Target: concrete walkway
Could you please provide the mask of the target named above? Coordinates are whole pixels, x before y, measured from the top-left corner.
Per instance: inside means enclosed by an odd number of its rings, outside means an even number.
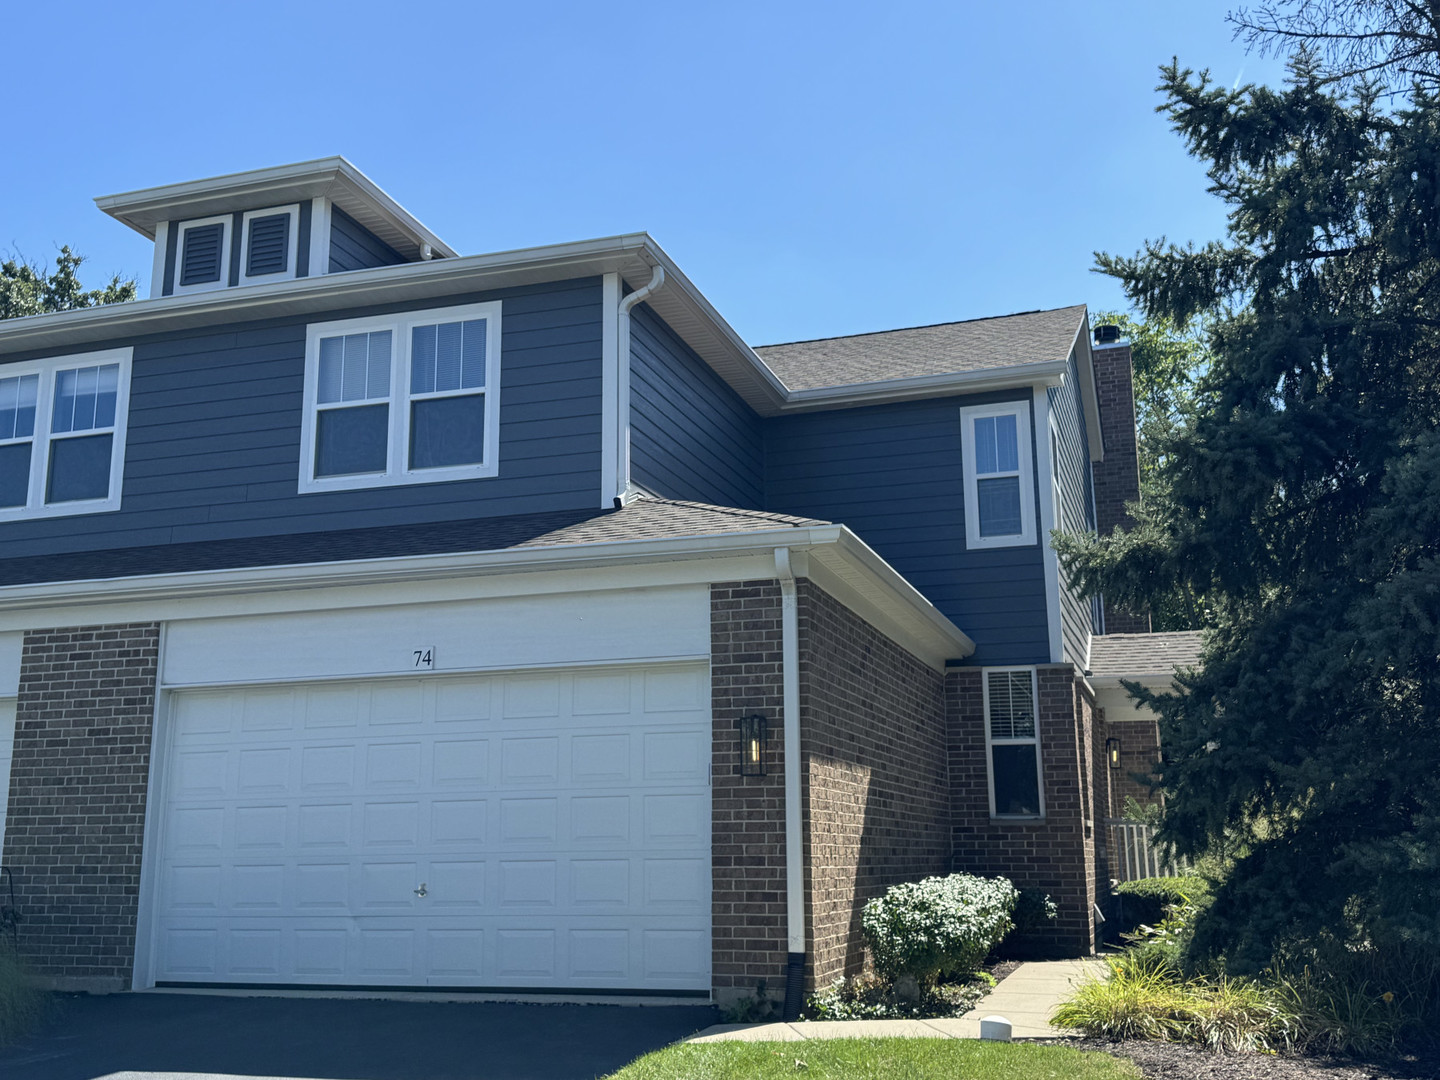
[[[1049,1016],[1083,978],[1103,976],[1105,967],[1102,961],[1090,959],[1024,963],[994,988],[972,1011],[958,1018],[915,1020],[810,1021],[758,1024],[723,1024],[704,1029],[686,1042],[736,1041],[799,1041],[813,1039],[883,1037],[978,1038],[980,1018],[998,1014],[1011,1022],[1013,1038],[1061,1038],[1071,1033],[1049,1026]]]

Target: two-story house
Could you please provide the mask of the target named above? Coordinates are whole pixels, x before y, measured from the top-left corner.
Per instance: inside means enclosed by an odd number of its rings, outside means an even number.
[[[100,209],[154,241],[153,293],[147,300],[0,322],[0,790],[8,790],[2,849],[22,907],[21,956],[51,986],[97,989],[162,986],[412,987],[734,996],[756,985],[822,985],[862,964],[859,907],[891,883],[954,870],[1005,874],[1059,902],[1053,949],[1090,952],[1108,872],[1101,822],[1113,806],[1107,738],[1086,673],[1097,634],[1146,626],[1067,589],[1048,541],[1051,530],[1111,529],[1137,490],[1129,347],[1093,344],[1084,306],[752,349],[645,233],[462,258],[345,160],[335,158],[102,197]],[[1105,677],[1147,672],[1146,636]]]

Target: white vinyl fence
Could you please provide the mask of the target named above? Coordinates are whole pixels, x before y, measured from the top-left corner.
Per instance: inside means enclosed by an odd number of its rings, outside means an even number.
[[[1118,818],[1106,819],[1110,842],[1109,847],[1111,876],[1120,882],[1149,877],[1177,877],[1188,870],[1188,861],[1175,857],[1153,842],[1154,827],[1144,823]]]

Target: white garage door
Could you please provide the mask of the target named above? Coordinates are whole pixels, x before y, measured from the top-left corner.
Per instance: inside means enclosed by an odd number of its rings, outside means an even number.
[[[180,692],[172,700],[154,914],[154,978],[161,983],[705,990],[710,986],[710,714],[706,666],[685,665],[461,678],[446,677]]]

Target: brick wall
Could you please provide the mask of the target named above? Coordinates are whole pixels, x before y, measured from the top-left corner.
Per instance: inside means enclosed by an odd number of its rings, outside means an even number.
[[[946,704],[949,727],[948,757],[952,798],[953,867],[957,871],[1009,877],[1019,887],[1044,889],[1058,905],[1058,918],[1036,942],[1046,951],[1071,955],[1089,953],[1094,945],[1095,853],[1093,833],[1087,837],[1087,820],[1093,808],[1092,768],[1081,763],[1093,760],[1093,748],[1087,746],[1084,716],[1077,717],[1077,690],[1073,666],[1067,664],[1038,667],[1040,748],[1046,817],[1038,821],[1009,821],[990,818],[983,707],[982,668],[952,668],[946,679]]]
[[[861,972],[865,959],[859,919],[863,905],[893,884],[949,871],[949,806],[943,676],[895,644],[810,581],[799,582],[800,671],[806,880],[807,980],[812,987]]]
[[[3,863],[13,869],[22,917],[19,939],[22,960],[46,983],[57,988],[114,989],[128,987],[133,965],[141,855],[160,631],[154,623],[31,631],[24,636]]]
[[[1091,351],[1097,389],[1097,400],[1104,446],[1104,460],[1093,466],[1095,504],[1098,532],[1108,536],[1117,526],[1127,530],[1134,522],[1125,509],[1126,503],[1139,499],[1139,473],[1131,346],[1124,345],[1096,346]],[[1116,608],[1107,602],[1105,608],[1105,628],[1107,633],[1129,633],[1150,632],[1149,614],[1136,615]]]
[[[785,923],[784,750],[780,721],[783,705],[781,592],[777,581],[744,581],[711,585],[713,746],[712,817],[712,970],[717,998],[725,999],[753,989],[763,978],[771,995],[783,989],[787,957],[787,929]],[[744,778],[736,773],[741,756],[737,718],[757,710],[771,719],[766,776]]]
[[[1153,770],[1160,758],[1158,720],[1116,720],[1105,724],[1105,737],[1119,739],[1121,747],[1120,767],[1110,771],[1109,816],[1122,816],[1126,797],[1132,797],[1143,805],[1158,800],[1158,796],[1143,782],[1143,778],[1153,775]]]

